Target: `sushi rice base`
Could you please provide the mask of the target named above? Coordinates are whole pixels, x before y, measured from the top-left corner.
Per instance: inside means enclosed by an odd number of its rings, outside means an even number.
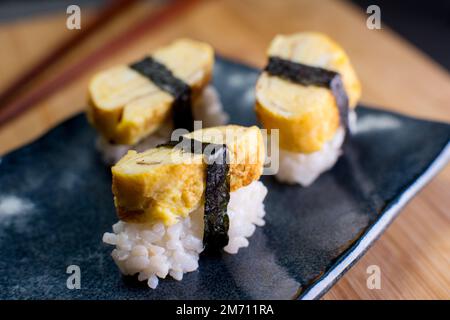
[[[343,127],[339,127],[332,139],[326,142],[321,150],[308,154],[296,153],[281,149],[279,151],[279,170],[275,177],[281,182],[292,184],[297,183],[305,187],[310,185],[324,172],[330,169],[334,166],[342,152],[342,145],[345,139],[345,131]],[[352,110],[349,113],[348,123],[350,132],[354,132],[356,128],[356,112]]]
[[[199,254],[204,250],[203,239],[204,226],[203,217],[204,210],[203,206],[194,211],[174,225],[167,227],[160,223],[150,226],[139,224],[128,223],[120,221],[113,226],[113,233],[105,233],[102,241],[115,247],[112,252],[112,256],[123,275],[133,275],[138,274],[138,281],[146,281],[149,287],[154,289],[158,286],[159,278],[165,278],[169,275],[175,280],[182,280],[184,273],[195,271],[198,267]],[[265,211],[263,201],[267,193],[267,188],[259,181],[255,181],[248,185],[230,193],[230,200],[228,206],[228,214],[230,222],[228,233],[229,239],[228,245],[224,247],[224,251],[231,254],[236,254],[240,248],[247,247],[249,243],[248,238],[254,234],[257,225],[262,227],[265,223],[264,219]]]
[[[166,142],[170,139],[173,128],[172,121],[167,121],[155,132],[144,139],[134,146],[114,144],[110,143],[101,136],[98,136],[96,143],[96,148],[102,155],[103,161],[107,164],[111,165],[114,164],[131,149],[141,152]],[[193,107],[194,118],[202,121],[202,127],[210,127],[223,125],[228,122],[229,116],[223,109],[218,92],[211,84],[203,90],[202,95],[195,103]]]

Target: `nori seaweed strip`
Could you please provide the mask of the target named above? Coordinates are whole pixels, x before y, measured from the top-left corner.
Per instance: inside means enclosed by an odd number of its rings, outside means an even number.
[[[348,119],[349,105],[348,98],[340,74],[333,71],[317,67],[310,66],[276,57],[269,57],[269,62],[265,69],[269,74],[283,78],[293,82],[307,86],[312,85],[323,87],[330,89],[336,101],[338,107],[341,125],[348,131]]]
[[[205,200],[204,219],[204,231],[203,242],[205,245],[205,251],[218,251],[227,245],[229,241],[228,233],[229,225],[229,217],[227,213],[227,209],[230,198],[230,187],[229,166],[227,163],[227,153],[226,144],[222,150],[211,155],[213,161],[207,165],[206,178]]]
[[[205,246],[205,252],[218,251],[227,245],[229,241],[228,233],[229,225],[229,218],[227,212],[227,208],[230,197],[230,188],[229,165],[227,157],[228,153],[226,144],[221,145],[201,142],[194,139],[180,137],[179,141],[170,141],[157,147],[175,147],[180,148],[186,152],[192,152],[196,154],[204,154],[206,148],[211,148],[211,153],[206,160],[207,163],[206,172],[205,206],[204,211],[204,230],[203,243]]]
[[[183,81],[174,76],[173,73],[162,64],[158,62],[151,57],[148,56],[141,60],[130,65],[131,68],[149,79],[162,90],[167,92],[174,97],[173,108],[173,120],[175,129],[179,128],[183,128],[193,132],[194,126],[193,128],[194,117],[192,111],[192,99],[191,94],[192,94],[190,86]]]

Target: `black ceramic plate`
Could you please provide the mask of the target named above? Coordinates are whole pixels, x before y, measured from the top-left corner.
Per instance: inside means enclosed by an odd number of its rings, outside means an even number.
[[[0,169],[0,299],[43,298],[76,299],[263,299],[319,298],[364,253],[389,224],[406,202],[447,163],[449,156],[450,125],[419,120],[388,112],[359,106],[357,132],[345,148],[345,154],[331,171],[324,174],[309,188],[282,185],[269,176],[262,179],[270,191],[266,199],[266,226],[258,229],[250,241],[250,246],[233,255],[224,254],[218,257],[203,257],[198,271],[186,274],[181,282],[169,279],[163,280],[155,291],[132,280],[122,277],[110,256],[112,248],[101,243],[102,236],[116,220],[111,191],[111,179],[109,169],[103,165],[94,147],[95,133],[88,125],[84,116],[79,115],[63,123],[35,142],[1,158]],[[253,107],[253,92],[257,70],[218,58],[215,71],[214,83],[230,116],[231,123],[250,125],[256,123]],[[81,272],[81,290],[69,290],[66,286],[66,268],[70,265],[79,265]]]

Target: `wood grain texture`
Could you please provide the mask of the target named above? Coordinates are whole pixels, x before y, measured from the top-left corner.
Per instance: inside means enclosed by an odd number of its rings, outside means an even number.
[[[35,138],[64,119],[83,109],[86,99],[86,88],[90,76],[98,70],[114,64],[132,61],[159,45],[181,36],[187,36],[210,42],[220,54],[260,67],[264,64],[266,47],[275,33],[288,33],[304,30],[315,30],[325,32],[342,44],[350,56],[363,85],[363,103],[386,108],[419,117],[450,122],[450,77],[446,71],[383,25],[383,30],[367,30],[366,25],[366,15],[346,2],[329,0],[287,0],[281,1],[259,0],[225,0],[221,1],[204,1],[169,25],[157,30],[152,30],[123,50],[112,53],[94,68],[20,117],[0,128],[0,155]],[[450,169],[448,165],[403,211],[385,233],[367,253],[323,298],[333,299],[450,299],[450,201],[447,196],[450,189]],[[65,16],[63,12],[55,15],[35,18],[11,24],[0,25],[0,69],[2,73],[0,88],[53,46],[70,32],[65,27]],[[72,63],[85,56],[152,10],[157,10],[157,6],[146,2],[139,5],[111,23],[50,70],[40,81],[46,81]],[[374,264],[380,266],[382,274],[382,290],[369,290],[366,285],[366,267]]]

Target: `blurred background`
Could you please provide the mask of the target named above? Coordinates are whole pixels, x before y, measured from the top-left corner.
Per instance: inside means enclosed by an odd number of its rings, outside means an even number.
[[[438,62],[450,70],[450,1],[446,0],[432,0],[430,1],[420,0],[347,0],[357,6],[364,12],[369,5],[378,5],[382,10],[382,22],[397,32],[402,36],[425,52]],[[0,23],[6,23],[31,18],[34,16],[62,12],[71,4],[76,4],[83,8],[88,8],[88,10],[97,10],[109,2],[106,0],[80,0],[76,1],[64,0],[4,0],[0,2]],[[164,4],[169,4],[175,1],[167,0],[146,0],[149,2],[156,2]]]
[[[265,65],[265,49],[272,38],[278,33],[290,33],[307,30],[324,32],[341,44],[349,55],[363,85],[363,103],[399,111],[426,118],[450,121],[450,112],[445,103],[450,100],[450,93],[445,90],[450,66],[450,1],[444,0],[419,1],[381,0],[149,0],[13,0],[3,0],[0,6],[0,154],[23,144],[75,113],[83,110],[86,100],[86,89],[90,76],[97,71],[118,63],[124,63],[140,58],[154,48],[178,37],[187,36],[212,43],[218,54],[258,67]],[[367,24],[372,12],[366,13],[370,5],[377,5],[380,11],[380,29],[370,29]],[[68,28],[73,12],[69,5],[77,5],[80,12],[80,28]]]
[[[436,61],[449,70],[450,70],[450,1],[444,0],[433,0],[429,1],[419,0],[404,1],[398,0],[352,0],[361,10],[365,10],[369,5],[378,5],[382,10],[382,19],[385,24],[403,37],[422,50]]]
[[[65,119],[84,110],[86,103],[86,88],[92,74],[111,65],[125,63],[138,59],[156,47],[179,37],[191,37],[211,43],[218,54],[260,68],[266,63],[265,50],[271,39],[278,33],[291,33],[308,30],[324,32],[341,44],[349,55],[363,86],[362,104],[391,110],[422,118],[450,122],[450,0],[411,1],[389,0],[153,0],[140,1],[126,0],[7,0],[0,3],[0,156],[36,138]],[[448,243],[443,235],[448,233],[448,207],[435,205],[446,201],[450,184],[450,171],[448,167],[400,217],[374,247],[324,298],[328,299],[357,298],[410,299],[448,298],[449,279],[448,272],[448,249],[434,243]],[[383,271],[383,291],[371,291],[366,289],[366,267],[371,264],[379,264]],[[371,5],[378,5],[381,15],[381,29],[369,29],[367,8]],[[77,5],[80,10],[80,28],[71,29],[66,26],[73,12],[66,13],[69,5]],[[442,239],[433,242],[429,239],[431,234]]]

